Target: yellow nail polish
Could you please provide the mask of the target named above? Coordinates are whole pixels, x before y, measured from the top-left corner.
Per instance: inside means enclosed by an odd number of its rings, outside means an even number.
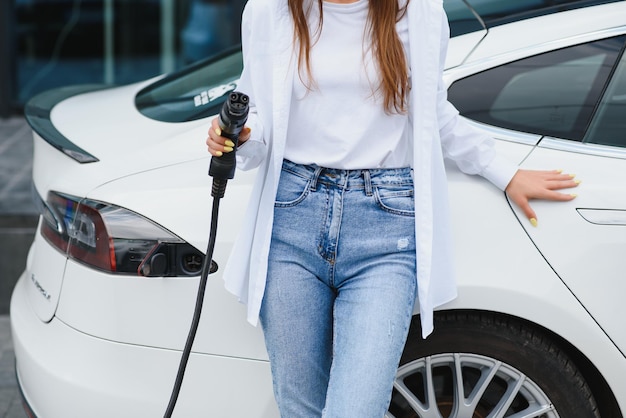
[[[215,154],[217,157],[221,157],[223,154],[222,152],[218,151],[216,151]]]
[[[556,172],[560,174],[560,172],[561,174],[563,170],[561,169],[557,169]]]
[[[578,186],[581,182],[581,180],[575,180],[575,182]]]
[[[224,148],[224,152],[228,152],[226,153],[233,151],[233,148],[231,147],[225,146]]]
[[[232,140],[227,140],[226,139],[225,144],[227,147],[231,147],[231,148],[235,146],[234,142],[230,141]]]
[[[219,136],[221,136],[221,130],[219,127],[215,129],[215,133]]]
[[[571,178],[575,178],[577,176],[574,174],[569,174]]]
[[[574,199],[575,198],[579,195],[577,194],[570,194],[570,197],[571,195]]]
[[[530,218],[530,222],[533,227],[537,227],[537,225],[538,223],[536,218]]]

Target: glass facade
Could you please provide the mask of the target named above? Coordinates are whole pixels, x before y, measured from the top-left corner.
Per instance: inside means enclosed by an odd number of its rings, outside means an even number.
[[[245,0],[12,0],[3,11],[10,29],[0,42],[4,44],[3,55],[8,57],[2,75],[0,91],[7,92],[0,97],[1,109],[20,110],[30,97],[51,88],[75,84],[97,84],[116,85],[130,83],[175,70],[240,43],[240,19]]]

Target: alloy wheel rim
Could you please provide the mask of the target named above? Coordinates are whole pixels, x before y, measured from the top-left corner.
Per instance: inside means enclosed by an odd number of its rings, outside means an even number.
[[[541,390],[537,384],[520,371],[508,364],[490,357],[468,353],[444,353],[418,359],[401,366],[398,370],[394,384],[394,391],[391,405],[385,418],[559,418],[558,413],[547,395]]]

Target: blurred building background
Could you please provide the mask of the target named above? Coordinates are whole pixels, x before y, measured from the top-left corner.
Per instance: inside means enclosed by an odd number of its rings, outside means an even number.
[[[170,72],[240,42],[240,19],[245,0],[0,0],[0,116],[5,118],[20,112],[27,100],[34,95],[49,88],[73,84],[94,83],[112,85],[126,84],[166,72]]]

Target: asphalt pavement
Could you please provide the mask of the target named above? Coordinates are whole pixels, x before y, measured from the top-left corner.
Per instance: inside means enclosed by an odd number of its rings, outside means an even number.
[[[23,409],[15,374],[15,359],[10,328],[9,305],[11,292],[19,275],[24,268],[28,249],[36,230],[37,212],[31,196],[32,166],[32,136],[29,126],[21,116],[0,119],[0,418],[23,418],[28,417]]]
[[[12,342],[10,328],[10,320],[8,315],[2,315],[0,318],[0,417],[5,418],[26,418],[27,416],[23,409],[15,374],[15,359]]]

